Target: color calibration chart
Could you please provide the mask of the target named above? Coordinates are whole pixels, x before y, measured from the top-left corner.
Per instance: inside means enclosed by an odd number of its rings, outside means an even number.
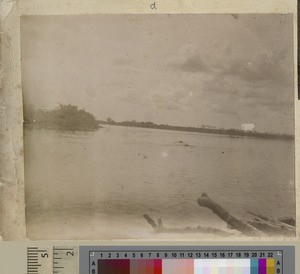
[[[294,273],[295,262],[294,261],[294,247],[249,247],[206,247],[164,247],[126,247],[80,247],[80,254],[86,254],[80,258],[80,274],[183,274],[283,274],[290,274]]]
[[[270,274],[281,273],[281,267],[275,268],[275,259],[250,259],[252,260],[244,259],[182,259],[178,260],[170,259],[153,259],[155,260],[145,259],[138,260],[134,259],[130,260],[126,259],[120,259],[118,260],[98,260],[97,271],[95,268],[94,273],[104,274],[109,273],[119,273],[130,274],[149,273],[160,274],[164,273],[169,274],[188,274],[217,273],[248,274]]]

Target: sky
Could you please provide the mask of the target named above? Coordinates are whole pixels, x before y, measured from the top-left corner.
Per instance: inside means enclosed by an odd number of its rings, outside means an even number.
[[[165,15],[101,15],[47,16],[26,16],[21,19],[21,46],[23,95],[25,104],[44,109],[53,109],[60,104],[71,104],[87,110],[101,120],[110,117],[117,121],[131,120],[144,121],[151,121],[155,123],[196,127],[206,125],[225,128],[252,129],[263,132],[284,133],[290,134],[294,133],[293,108],[294,91],[293,76],[293,28],[291,15],[259,14],[238,15],[224,14]]]

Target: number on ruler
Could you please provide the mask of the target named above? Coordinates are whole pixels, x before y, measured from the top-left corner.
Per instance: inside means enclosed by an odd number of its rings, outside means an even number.
[[[74,251],[70,252],[72,251],[69,251],[65,254],[68,256],[74,256]]]
[[[41,253],[41,257],[44,258],[49,258],[49,254],[47,253]]]

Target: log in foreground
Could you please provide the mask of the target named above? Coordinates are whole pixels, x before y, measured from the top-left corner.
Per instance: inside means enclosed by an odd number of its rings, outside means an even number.
[[[214,215],[215,214],[223,220],[233,229],[235,229],[243,233],[244,235],[258,237],[265,236],[267,235],[263,232],[254,227],[247,223],[240,220],[233,216],[227,211],[222,207],[211,199],[209,197],[206,193],[203,193],[199,199],[198,197],[198,203],[201,207],[205,207],[213,211]]]
[[[201,207],[205,207],[211,210],[215,214],[228,224],[229,228],[237,230],[246,236],[258,237],[267,236],[295,236],[295,220],[292,218],[283,218],[279,220],[250,212],[247,212],[255,218],[249,221],[243,221],[237,218],[232,215],[221,206],[214,201],[204,192],[199,199],[198,197],[198,203]],[[236,234],[225,231],[219,229],[208,227],[200,227],[202,226],[194,227],[172,228],[164,227],[160,218],[156,223],[148,214],[144,214],[143,216],[152,227],[156,233],[197,233],[212,234],[222,236],[232,236]]]
[[[148,214],[144,214],[143,216],[146,220],[152,227],[153,228],[155,233],[195,233],[212,234],[220,236],[233,236],[234,234],[219,229],[208,227],[203,227],[199,226],[195,227],[172,228],[168,228],[163,226],[162,221],[161,219],[158,219],[157,224]]]

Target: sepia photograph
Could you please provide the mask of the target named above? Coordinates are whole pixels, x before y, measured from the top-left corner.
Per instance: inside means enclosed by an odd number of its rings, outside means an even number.
[[[294,34],[292,14],[100,14],[96,15],[63,15],[21,16],[21,67],[24,125],[24,160],[27,239],[33,240],[196,239],[250,237],[295,237],[296,202],[295,195],[294,64]]]

